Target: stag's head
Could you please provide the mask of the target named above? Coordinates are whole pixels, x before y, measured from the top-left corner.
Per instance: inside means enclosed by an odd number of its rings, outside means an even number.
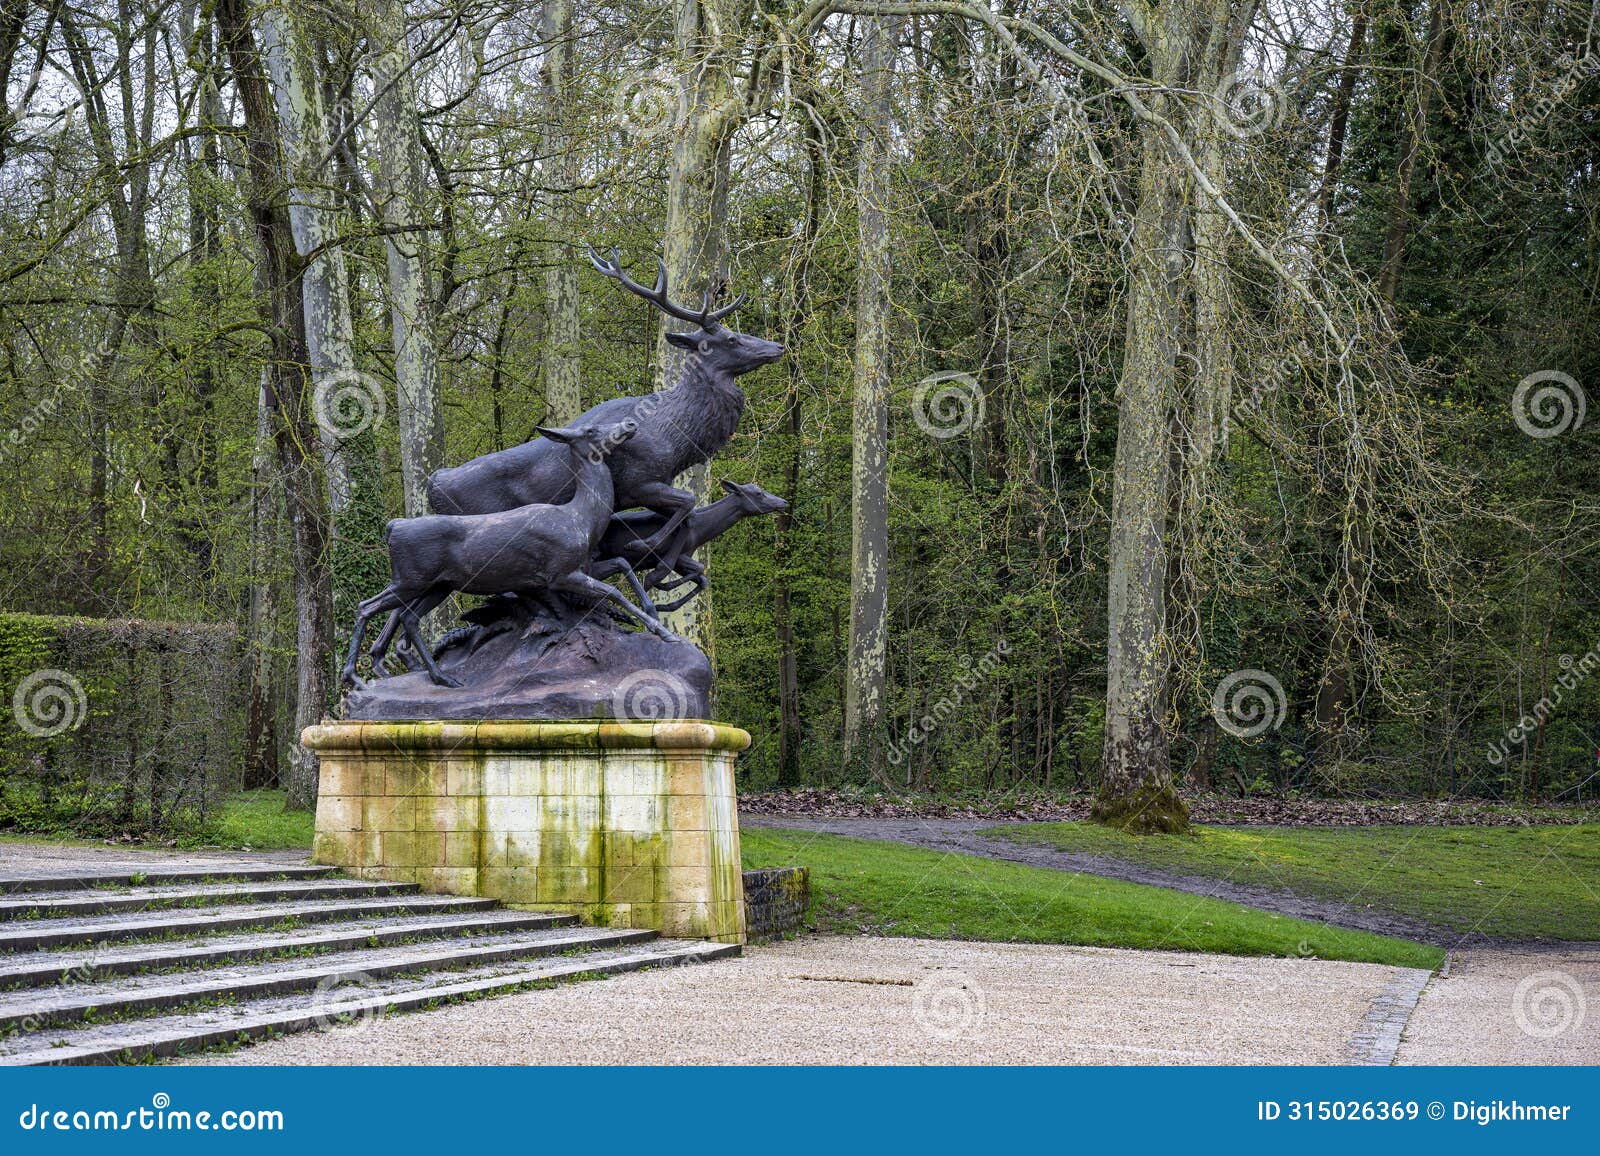
[[[608,261],[589,247],[588,256],[595,268],[670,317],[697,325],[695,331],[666,333],[666,341],[688,351],[712,371],[736,377],[777,360],[785,351],[781,344],[737,332],[721,324],[722,320],[742,305],[745,299],[743,294],[727,305],[716,307],[717,291],[711,288],[706,289],[701,309],[695,310],[672,302],[668,295],[668,280],[664,262],[658,261],[658,274],[655,286],[648,289],[633,280],[621,269],[618,254],[614,249]]]

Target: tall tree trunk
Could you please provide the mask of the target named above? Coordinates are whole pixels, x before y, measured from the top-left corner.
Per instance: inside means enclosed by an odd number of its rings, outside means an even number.
[[[851,511],[851,582],[845,725],[846,762],[865,762],[874,775],[881,773],[888,622],[888,391],[890,372],[890,283],[892,268],[889,227],[892,104],[891,93],[898,23],[869,17],[862,24],[862,127],[857,183],[858,249],[852,425]]]
[[[1318,226],[1326,234],[1331,234],[1335,195],[1346,139],[1349,115],[1358,76],[1357,61],[1363,52],[1368,17],[1364,7],[1358,7],[1353,16],[1351,31],[1344,59],[1344,67],[1335,90],[1324,169],[1318,196]]]
[[[573,0],[548,0],[541,13],[541,37],[545,53],[541,76],[546,122],[543,150],[552,199],[551,226],[556,236],[551,262],[545,277],[547,323],[543,370],[546,407],[545,424],[565,425],[582,412],[580,351],[582,342],[576,241],[579,229],[575,190],[578,182],[577,157],[571,142],[572,101],[569,93],[572,58]]]
[[[373,110],[380,160],[379,201],[386,231],[386,248],[395,366],[403,498],[408,517],[428,513],[425,480],[442,463],[443,437],[439,369],[425,259],[427,222],[426,168],[402,0],[372,0],[366,7],[373,44],[372,74],[377,97]]]
[[[377,399],[358,397],[362,383],[357,380],[348,281],[342,247],[328,244],[337,236],[336,194],[329,176],[327,134],[321,85],[308,28],[285,8],[270,4],[260,11],[262,55],[272,82],[285,158],[293,179],[289,211],[297,253],[305,265],[303,289],[307,346],[318,405],[331,512],[336,521],[350,500],[350,476],[343,450],[332,431],[358,415],[340,410],[334,391],[345,390],[344,397],[357,408],[374,406]]]
[[[279,492],[276,482],[269,391],[265,368],[258,394],[256,435],[252,469],[247,626],[247,649],[250,666],[242,785],[248,790],[279,786],[278,712],[276,662],[277,587],[273,564],[277,552]]]
[[[330,133],[314,39],[328,30],[308,27],[304,18],[270,4],[260,12],[262,54],[272,81],[285,157],[294,182],[288,208],[297,253],[304,265],[303,286],[305,328],[331,518],[329,558],[333,648],[330,663],[346,648],[357,602],[383,583],[373,563],[385,553],[382,531],[384,512],[376,454],[375,423],[384,400],[377,380],[358,373],[349,281],[343,247],[338,244],[341,195],[335,184],[328,142]]]
[[[1392,307],[1397,296],[1404,249],[1410,226],[1416,163],[1421,150],[1443,45],[1443,0],[1432,0],[1420,74],[1415,81],[1415,100],[1407,102],[1401,131],[1395,194],[1385,232],[1382,263],[1377,286],[1379,295]]]
[[[291,807],[310,808],[317,798],[317,757],[298,743],[300,731],[322,719],[329,700],[331,663],[330,598],[327,564],[327,514],[320,468],[320,441],[313,416],[305,332],[302,267],[295,245],[285,196],[291,184],[278,132],[276,114],[252,33],[248,0],[218,0],[215,10],[245,120],[248,211],[257,242],[256,291],[272,339],[266,392],[291,535],[297,623],[295,741],[289,748],[288,796]]]
[[[669,167],[662,257],[673,293],[683,300],[696,301],[706,287],[725,282],[727,255],[726,226],[730,142],[744,115],[733,93],[734,54],[742,42],[742,11],[733,0],[675,0],[674,58],[677,63],[678,102]],[[711,603],[707,592],[666,617],[672,629],[706,649],[710,646]],[[656,388],[669,388],[679,379],[685,354],[665,341],[665,332],[682,325],[663,316],[658,332]],[[709,495],[709,468],[704,464],[692,467],[675,482],[704,501]]]
[[[1183,830],[1188,814],[1172,783],[1165,715],[1171,654],[1166,622],[1170,453],[1184,266],[1186,181],[1158,130],[1147,124],[1142,131],[1139,197],[1134,221],[1123,367],[1118,386],[1118,428],[1108,549],[1108,678],[1101,789],[1092,814],[1096,821],[1138,832]],[[1156,82],[1174,88],[1185,83],[1179,59],[1195,46],[1182,11],[1162,12],[1150,51]],[[1175,102],[1157,98],[1156,107],[1170,113]]]
[[[804,375],[801,347],[811,312],[810,276],[811,256],[820,223],[824,161],[820,131],[814,118],[804,117],[804,137],[808,168],[803,232],[792,275],[791,299],[786,315],[784,343],[788,352],[787,371],[788,377],[781,442],[784,485],[783,494],[791,505],[777,514],[774,553],[774,618],[778,657],[778,680],[780,725],[777,785],[782,788],[799,786],[802,780],[799,754],[802,740],[802,722],[792,584],[794,519],[799,500],[802,418],[801,391]]]

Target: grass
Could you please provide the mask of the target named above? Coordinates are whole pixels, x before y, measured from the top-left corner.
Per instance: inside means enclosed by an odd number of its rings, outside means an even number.
[[[1414,918],[1457,931],[1473,931],[1513,939],[1600,940],[1600,824],[1521,827],[1197,828],[1194,835],[1136,837],[1082,822],[996,827],[984,833],[1012,841],[1100,855],[1142,865],[1252,885],[1287,889],[1302,895],[1349,902]]]
[[[1159,888],[888,843],[773,829],[747,828],[741,834],[746,869],[802,863],[810,867],[813,899],[808,921],[820,930],[853,934],[1197,951],[1254,956],[1301,956],[1434,968],[1444,959],[1442,950],[1398,939],[1339,929]]]
[[[205,845],[219,845],[229,848],[258,850],[310,849],[314,832],[314,814],[308,811],[289,811],[285,809],[286,793],[276,790],[254,790],[231,795],[224,803],[204,841]]]

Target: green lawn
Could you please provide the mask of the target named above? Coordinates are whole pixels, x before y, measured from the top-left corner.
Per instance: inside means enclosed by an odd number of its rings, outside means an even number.
[[[207,845],[219,845],[232,849],[271,850],[310,849],[314,832],[314,814],[308,811],[285,811],[285,792],[272,790],[259,790],[239,793],[228,797],[203,841]]]
[[[762,828],[746,828],[741,835],[746,868],[804,864],[810,868],[814,900],[808,921],[819,930],[895,936],[1201,951],[1241,955],[1309,956],[1433,968],[1444,958],[1441,950],[1407,941],[1324,926],[1169,890],[889,843]]]
[[[1347,901],[1423,920],[1448,928],[1519,939],[1600,940],[1600,824],[1524,827],[1198,828],[1194,835],[1136,837],[1083,822],[996,827],[984,834],[1247,884],[1285,888],[1303,895]]]

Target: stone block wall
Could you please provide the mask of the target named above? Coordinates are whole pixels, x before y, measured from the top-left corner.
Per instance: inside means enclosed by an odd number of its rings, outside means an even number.
[[[778,936],[801,928],[810,903],[809,872],[804,866],[763,869],[743,872],[747,934],[752,938]]]
[[[303,741],[322,756],[314,861],[342,866],[359,877],[419,883],[427,891],[495,897],[510,905],[567,912],[606,926],[655,928],[668,935],[742,942],[746,932],[732,761],[750,739],[741,729],[700,722],[446,723],[349,722],[307,728]]]

